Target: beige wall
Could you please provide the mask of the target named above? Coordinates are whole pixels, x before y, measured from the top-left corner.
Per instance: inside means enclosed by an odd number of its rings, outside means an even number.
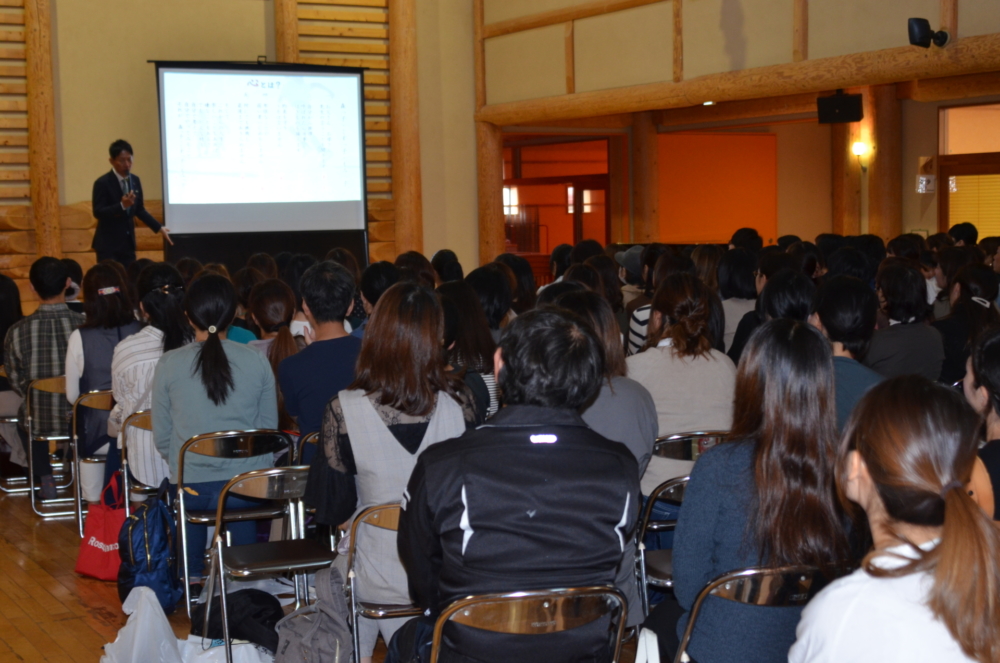
[[[687,79],[709,74],[759,67],[788,62],[792,58],[793,0],[700,0],[685,3],[683,9],[683,24],[686,35],[698,35],[684,40],[684,74]]]
[[[273,60],[273,0],[59,0],[53,3],[53,37],[57,135],[58,139],[60,199],[63,205],[90,200],[93,181],[109,168],[107,146],[118,137],[128,139],[136,151],[135,173],[142,177],[147,199],[162,197],[155,68],[146,62],[151,59],[252,61],[268,53]]]
[[[467,272],[478,265],[478,216],[474,112],[475,108],[474,75],[472,56],[473,44],[472,4],[466,0],[418,0],[417,5],[417,36],[424,243],[424,252],[428,257],[441,248],[453,249]]]
[[[660,3],[575,21],[574,30],[575,90],[579,92],[654,82],[671,78],[673,69],[673,22],[672,3]],[[614,50],[614,57],[607,57],[610,50]],[[565,92],[565,85],[560,92]]]
[[[990,152],[1000,152],[1000,104],[996,105],[975,105],[949,109],[941,113],[939,148],[942,154],[964,154]]]

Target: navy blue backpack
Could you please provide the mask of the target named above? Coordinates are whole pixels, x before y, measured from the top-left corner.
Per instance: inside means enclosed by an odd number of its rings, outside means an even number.
[[[166,614],[172,613],[183,594],[177,567],[176,529],[173,517],[164,500],[168,487],[168,480],[164,479],[155,498],[147,498],[125,521],[119,534],[119,552],[121,559],[117,581],[120,600],[124,602],[134,586],[145,586],[153,589]]]

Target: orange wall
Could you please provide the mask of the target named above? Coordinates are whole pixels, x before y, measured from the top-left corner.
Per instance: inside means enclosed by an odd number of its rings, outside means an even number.
[[[768,245],[777,237],[777,142],[775,134],[687,133],[659,134],[659,213],[660,241],[670,243],[726,243],[737,228],[752,227],[758,230]]]

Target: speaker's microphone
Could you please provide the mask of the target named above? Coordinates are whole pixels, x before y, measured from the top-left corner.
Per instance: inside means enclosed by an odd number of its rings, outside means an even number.
[[[125,191],[126,195],[130,194],[132,190],[130,170],[126,175],[124,180],[125,184]]]

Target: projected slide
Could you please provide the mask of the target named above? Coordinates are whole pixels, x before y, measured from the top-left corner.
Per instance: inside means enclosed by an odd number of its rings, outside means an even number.
[[[161,124],[166,213],[172,231],[185,233],[364,228],[363,123],[360,74],[317,74],[294,71],[186,70],[160,69]]]

